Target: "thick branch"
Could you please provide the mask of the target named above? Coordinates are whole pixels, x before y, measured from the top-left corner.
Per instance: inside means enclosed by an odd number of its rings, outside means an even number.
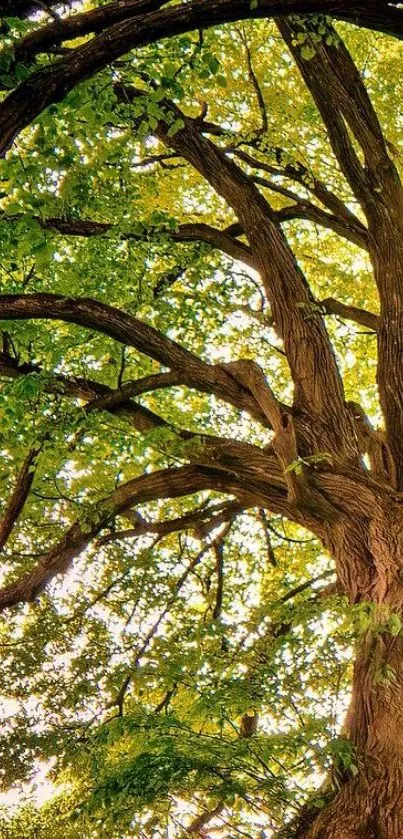
[[[166,4],[167,0],[120,0],[116,0],[105,6],[57,20],[30,33],[17,42],[14,49],[15,60],[19,62],[25,62],[37,54],[44,52],[68,40],[92,33],[97,33],[114,24],[149,12],[156,11]]]
[[[315,53],[309,60],[303,57],[301,47],[297,40],[298,36],[309,37],[309,29],[306,23],[292,23],[287,19],[277,21],[278,28],[292,54],[304,80],[313,98],[326,127],[332,148],[341,169],[354,194],[363,207],[367,208],[370,195],[366,173],[350,138],[345,121],[346,108],[345,103],[350,93],[345,90],[336,79],[336,75],[322,44],[315,41]]]
[[[347,320],[350,320],[374,332],[377,332],[379,324],[379,316],[366,310],[350,305],[344,304],[334,298],[329,297],[321,301],[319,305],[323,308],[326,313],[335,315]]]
[[[249,411],[255,418],[267,425],[267,421],[252,395],[235,383],[221,366],[208,364],[152,327],[122,311],[89,298],[68,298],[61,295],[40,293],[28,295],[0,295],[0,320],[21,320],[38,318],[65,321],[106,334],[121,343],[135,347],[138,351],[174,370],[180,371],[181,383],[204,392],[212,393],[234,405],[241,410]]]
[[[133,48],[156,42],[160,39],[175,36],[195,29],[206,28],[222,23],[255,18],[269,18],[281,15],[327,12],[349,19],[354,15],[354,22],[359,24],[364,10],[362,3],[353,8],[347,0],[336,3],[332,0],[262,0],[252,8],[249,0],[195,0],[191,2],[180,4],[114,24],[88,42],[70,51],[67,55],[51,65],[34,73],[5,99],[0,105],[0,154],[4,154],[21,131],[31,123],[50,104],[61,101],[78,83],[90,77]],[[384,27],[391,26],[398,35],[403,33],[403,15],[384,3]],[[33,8],[33,3],[20,3],[24,13]],[[368,26],[369,18],[367,13],[363,24]],[[3,6],[4,13],[9,6],[6,2]],[[380,22],[377,14],[378,27]]]
[[[237,496],[241,506],[267,506],[277,513],[288,515],[298,521],[304,521],[300,516],[293,514],[288,504],[280,475],[276,478],[276,468],[272,458],[256,448],[255,465],[253,459],[254,447],[243,444],[232,444],[225,441],[212,443],[211,456],[216,446],[216,461],[221,466],[190,465],[144,475],[125,483],[107,498],[93,506],[92,512],[87,518],[85,527],[77,521],[72,525],[59,542],[37,565],[33,570],[15,582],[0,590],[0,611],[21,602],[31,602],[57,574],[66,573],[72,562],[89,544],[100,531],[117,516],[139,504],[158,499],[184,497],[199,491],[210,489]],[[236,467],[244,469],[245,475],[237,474]]]
[[[161,141],[178,152],[200,173],[234,210],[246,235],[272,307],[273,315],[277,330],[283,340],[295,387],[295,401],[300,408],[318,419],[325,426],[333,428],[329,436],[326,431],[321,442],[326,450],[337,451],[338,457],[352,444],[350,424],[346,414],[341,380],[321,315],[315,308],[312,294],[306,281],[284,236],[276,223],[274,212],[248,176],[227,157],[224,151],[200,134],[195,123],[170,103],[164,102],[177,119],[181,119],[184,125],[171,137],[166,123],[159,122],[156,132]],[[122,101],[135,99],[140,93],[136,90],[118,85],[115,90]]]
[[[317,25],[308,19],[304,22],[278,21],[278,27],[294,57],[305,82],[313,97],[326,126],[332,146],[339,164],[353,191],[362,205],[369,219],[378,216],[377,207],[387,184],[399,190],[399,178],[394,164],[389,155],[387,145],[377,116],[360,73],[345,45],[329,22],[326,37],[318,36]],[[312,43],[313,57],[306,59],[297,40],[301,35],[309,40],[312,35],[316,37]],[[363,153],[365,168],[361,163],[347,133],[347,126]]]

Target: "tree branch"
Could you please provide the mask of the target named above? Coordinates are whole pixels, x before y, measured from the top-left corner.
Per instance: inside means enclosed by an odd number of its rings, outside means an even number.
[[[301,200],[299,203],[282,208],[276,212],[277,220],[281,222],[297,219],[303,219],[314,223],[334,232],[341,237],[363,249],[368,250],[368,234],[364,231],[353,227],[338,217],[324,211],[320,208],[311,203]]]
[[[73,15],[58,20],[31,32],[23,37],[15,44],[14,53],[16,62],[27,62],[39,53],[46,52],[61,44],[65,41],[93,33],[100,33],[107,27],[119,22],[150,12],[156,11],[166,4],[168,0],[119,0],[86,12]]]
[[[249,0],[216,0],[212,5],[211,0],[191,0],[191,1],[146,14],[133,17],[110,26],[87,42],[71,50],[67,55],[50,65],[34,73],[7,96],[0,106],[0,154],[4,154],[22,130],[34,121],[47,106],[60,101],[80,82],[92,76],[132,49],[196,29],[201,29],[224,23],[255,18],[269,19],[276,16],[293,14],[332,13],[341,19],[353,20],[356,24],[368,26],[371,19],[362,3],[352,7],[347,0],[336,3],[332,0],[262,0],[252,9]],[[382,7],[383,26],[399,36],[403,34],[403,15],[385,2]],[[24,17],[34,9],[36,4],[20,1],[20,11]],[[6,15],[10,5],[6,1],[0,8]],[[374,14],[378,29],[382,24],[379,14]]]
[[[192,388],[199,389],[203,392],[212,393],[234,405],[239,409],[248,411],[253,417],[267,426],[267,420],[251,394],[234,381],[221,365],[210,365],[145,323],[120,310],[89,298],[72,298],[44,293],[19,295],[0,295],[0,319],[7,320],[43,319],[60,320],[78,325],[107,335],[120,342],[134,347],[140,352],[180,373],[180,382]]]
[[[277,146],[273,151],[280,164],[276,166],[267,163],[236,147],[229,147],[227,151],[245,162],[253,168],[265,171],[274,176],[290,180],[299,184],[314,195],[331,213],[345,222],[365,234],[367,230],[360,220],[333,191],[306,166],[300,161],[289,162],[287,153]],[[304,201],[302,197],[292,195],[293,199],[297,201]],[[284,165],[280,165],[284,159]]]
[[[264,100],[263,94],[253,67],[251,52],[244,30],[238,28],[238,30],[245,52],[249,78],[254,90],[256,97],[261,117],[261,132],[266,134],[268,127],[268,122],[266,106]]]
[[[334,298],[329,297],[319,302],[319,304],[327,314],[332,314],[347,320],[350,320],[376,333],[379,325],[379,316],[366,310],[350,305],[344,304]]]
[[[248,176],[227,157],[225,152],[200,133],[194,120],[188,118],[175,106],[165,100],[163,104],[177,120],[181,120],[183,126],[171,137],[166,123],[160,121],[155,132],[162,142],[182,155],[232,207],[249,241],[252,253],[270,301],[277,330],[283,341],[295,387],[295,403],[304,411],[318,418],[324,432],[321,443],[326,451],[337,451],[337,458],[348,449],[352,455],[353,441],[344,403],[342,383],[322,318],[313,305],[313,297],[306,280],[285,238],[277,225],[274,212]],[[115,89],[121,102],[129,102],[144,94],[135,89],[116,84]]]
[[[234,259],[255,267],[252,255],[249,247],[238,240],[226,230],[220,230],[206,223],[200,222],[189,222],[177,226],[175,230],[163,230],[164,237],[176,242],[202,242],[210,245]],[[110,222],[100,222],[89,219],[71,219],[60,217],[52,217],[46,218],[34,217],[35,221],[44,229],[52,230],[64,235],[87,238],[104,235],[113,229],[114,225]],[[117,231],[117,236],[122,239],[142,242],[158,236],[158,230],[145,226],[144,233],[121,233]],[[13,224],[20,220],[21,216],[9,216],[5,214],[1,217],[1,221]]]
[[[141,535],[153,533],[163,536],[175,532],[189,530],[195,531],[196,536],[203,535],[222,524],[233,519],[235,515],[242,511],[242,507],[234,501],[224,504],[212,505],[191,511],[178,518],[160,521],[149,521],[136,514],[137,522],[133,528],[119,531],[112,531],[99,539],[97,545],[102,545],[130,538],[136,538]]]
[[[66,573],[75,557],[86,548],[95,535],[115,517],[134,505],[157,499],[183,497],[205,489],[215,488],[217,475],[213,470],[207,470],[192,466],[186,466],[176,469],[168,469],[141,476],[125,483],[107,498],[95,505],[91,519],[87,521],[85,527],[78,522],[73,524],[58,543],[46,556],[42,558],[34,569],[15,582],[0,589],[0,611],[22,602],[32,602],[37,596],[56,575]]]
[[[33,481],[35,473],[35,465],[36,459],[41,449],[39,447],[30,449],[25,459],[16,481],[15,485],[5,509],[3,518],[0,522],[0,551],[3,549],[23,509],[28,497]]]
[[[329,140],[338,163],[353,193],[363,207],[367,208],[370,195],[366,173],[350,138],[344,118],[346,113],[345,103],[350,94],[336,80],[336,75],[329,60],[328,55],[320,42],[316,42],[312,47],[314,54],[309,60],[303,57],[301,47],[297,40],[298,36],[309,37],[310,30],[307,22],[292,22],[288,19],[282,19],[277,21],[278,28],[293,57],[312,96],[327,129]],[[349,117],[352,115],[348,109]]]

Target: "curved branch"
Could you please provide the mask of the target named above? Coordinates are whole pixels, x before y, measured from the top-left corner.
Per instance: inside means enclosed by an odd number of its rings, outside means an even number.
[[[261,117],[261,132],[266,134],[268,127],[268,122],[266,106],[261,88],[253,66],[251,51],[244,31],[238,30],[245,52],[249,78],[255,93]]]
[[[0,589],[0,611],[19,603],[33,601],[36,597],[56,575],[66,573],[75,557],[85,549],[93,538],[117,515],[137,504],[157,499],[183,497],[205,489],[215,488],[216,478],[214,472],[192,466],[186,466],[181,468],[163,470],[136,478],[124,484],[108,497],[94,506],[91,520],[86,522],[85,527],[77,521],[72,525],[59,542],[46,556],[42,558],[34,569],[15,582]]]
[[[250,248],[239,240],[226,229],[220,230],[206,223],[200,222],[190,222],[178,225],[174,230],[163,230],[164,237],[176,242],[202,242],[208,244],[234,259],[242,262],[254,268],[255,264]],[[52,230],[64,235],[87,238],[104,235],[113,230],[114,226],[112,222],[100,222],[89,219],[72,219],[60,217],[53,217],[43,218],[35,216],[34,220],[44,229]],[[149,240],[154,235],[158,236],[158,229],[153,229],[145,226],[144,233],[117,232],[118,238],[141,242]],[[12,224],[20,220],[24,216],[4,214],[0,216],[0,221]]]
[[[221,365],[210,365],[155,329],[123,311],[89,298],[70,298],[60,295],[38,293],[22,295],[0,295],[0,319],[7,320],[45,319],[60,320],[78,325],[105,334],[121,343],[129,345],[165,366],[180,372],[181,383],[201,391],[214,394],[240,409],[248,411],[253,417],[267,426],[267,419],[251,394],[234,381]]]
[[[246,0],[217,0],[213,3],[209,0],[192,0],[188,3],[184,3],[154,12],[136,16],[124,21],[113,24],[84,44],[73,49],[61,59],[34,73],[7,96],[0,106],[0,154],[4,154],[22,130],[34,121],[46,107],[61,100],[80,82],[92,76],[132,49],[196,29],[205,28],[224,23],[255,18],[269,19],[276,16],[293,14],[332,13],[341,19],[354,19],[354,23],[368,26],[370,22],[368,11],[362,3],[352,7],[348,0],[334,4],[334,0],[261,0],[255,5]],[[383,6],[384,27],[391,27],[395,34],[403,34],[403,15],[386,3]],[[29,14],[36,7],[34,3],[24,3],[20,0],[23,14]],[[11,6],[6,1],[2,7],[4,15]],[[380,25],[379,15],[374,14],[375,21]]]
[[[156,11],[166,4],[168,0],[120,0],[116,0],[105,6],[57,20],[32,32],[20,39],[14,47],[15,61],[20,62],[26,62],[41,52],[45,52],[66,41],[89,34],[102,32],[105,28],[114,24],[149,12]]]
[[[176,468],[169,468],[133,479],[119,487],[107,498],[94,505],[84,525],[76,521],[52,550],[40,560],[33,570],[16,581],[0,589],[0,611],[22,602],[32,602],[54,577],[67,572],[73,560],[85,549],[98,533],[117,516],[139,504],[159,499],[184,497],[208,489],[235,495],[242,506],[267,506],[277,512],[288,515],[295,520],[302,521],[301,516],[294,514],[287,501],[280,477],[269,475],[274,460],[256,448],[256,466],[249,469],[250,455],[255,447],[241,444],[235,444],[235,457],[231,456],[231,442],[212,441],[212,450],[217,447],[217,462],[222,459],[224,465],[219,467],[194,464]],[[242,455],[245,450],[247,457],[244,464],[245,477],[236,474],[234,465],[242,466]],[[270,471],[262,469],[262,462],[266,459]]]
[[[247,163],[250,167],[267,172],[273,176],[287,179],[299,184],[314,195],[332,214],[344,221],[349,225],[365,234],[367,230],[360,220],[333,191],[304,164],[300,161],[289,162],[288,155],[283,149],[278,147],[274,149],[276,157],[281,165],[284,159],[284,165],[273,166],[236,147],[229,147],[227,151]],[[290,197],[298,202],[305,200],[293,193]]]

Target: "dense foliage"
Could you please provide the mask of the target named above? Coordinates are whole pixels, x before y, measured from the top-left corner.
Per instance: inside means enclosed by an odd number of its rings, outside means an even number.
[[[304,328],[324,318],[348,403],[372,429],[383,423],[376,381],[378,296],[372,274],[364,212],[332,148],[332,139],[296,63],[309,68],[327,50],[338,52],[344,39],[376,108],[391,159],[399,170],[402,138],[402,52],[398,39],[316,14],[308,20],[290,17],[288,39],[269,18],[200,26],[114,54],[38,112],[27,98],[25,128],[0,161],[1,198],[0,403],[2,589],[0,743],[2,787],[34,795],[30,785],[44,771],[56,786],[46,803],[3,810],[1,834],[6,839],[115,839],[195,835],[268,837],[301,819],[306,801],[315,813],[358,771],[356,751],[341,728],[349,697],[355,637],[370,627],[379,637],[400,635],[399,609],[375,609],[366,596],[351,596],[308,515],[295,510],[304,475],[331,474],[338,455],[324,441],[273,454],[276,409],[266,410],[245,370],[263,371],[279,406],[289,406],[308,347],[296,334],[294,362],[269,301],[254,248],[226,194],[210,176],[212,147],[239,168],[241,185],[270,201],[273,224],[283,231],[313,294],[295,310]],[[40,75],[96,39],[91,28],[55,38],[36,52],[34,36],[69,19],[66,8],[45,8],[27,17],[4,7],[0,77],[4,104]],[[281,462],[263,493],[254,483],[277,456]],[[70,15],[110,8],[102,2],[79,2]],[[394,683],[394,669],[380,664],[374,683]],[[351,127],[345,132],[357,161],[365,155]],[[260,367],[233,366],[239,359],[256,362]],[[370,452],[360,450],[370,475]],[[142,3],[146,11],[164,5]]]

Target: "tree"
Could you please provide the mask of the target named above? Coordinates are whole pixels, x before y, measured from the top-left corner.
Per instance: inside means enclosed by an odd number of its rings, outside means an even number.
[[[403,484],[403,190],[399,172],[401,47],[403,13],[398,3],[262,0],[257,3],[197,0],[171,5],[155,0],[65,5],[24,1],[0,4],[2,26],[0,130],[2,195],[1,399],[3,474],[0,540],[5,566],[0,594],[3,623],[4,784],[32,777],[37,760],[52,760],[64,792],[44,808],[4,817],[4,836],[160,836],[168,822],[177,835],[206,835],[210,826],[237,834],[330,839],[402,836],[403,594],[402,498]],[[351,679],[351,700],[342,733],[335,733]],[[355,644],[353,674],[347,656]]]

